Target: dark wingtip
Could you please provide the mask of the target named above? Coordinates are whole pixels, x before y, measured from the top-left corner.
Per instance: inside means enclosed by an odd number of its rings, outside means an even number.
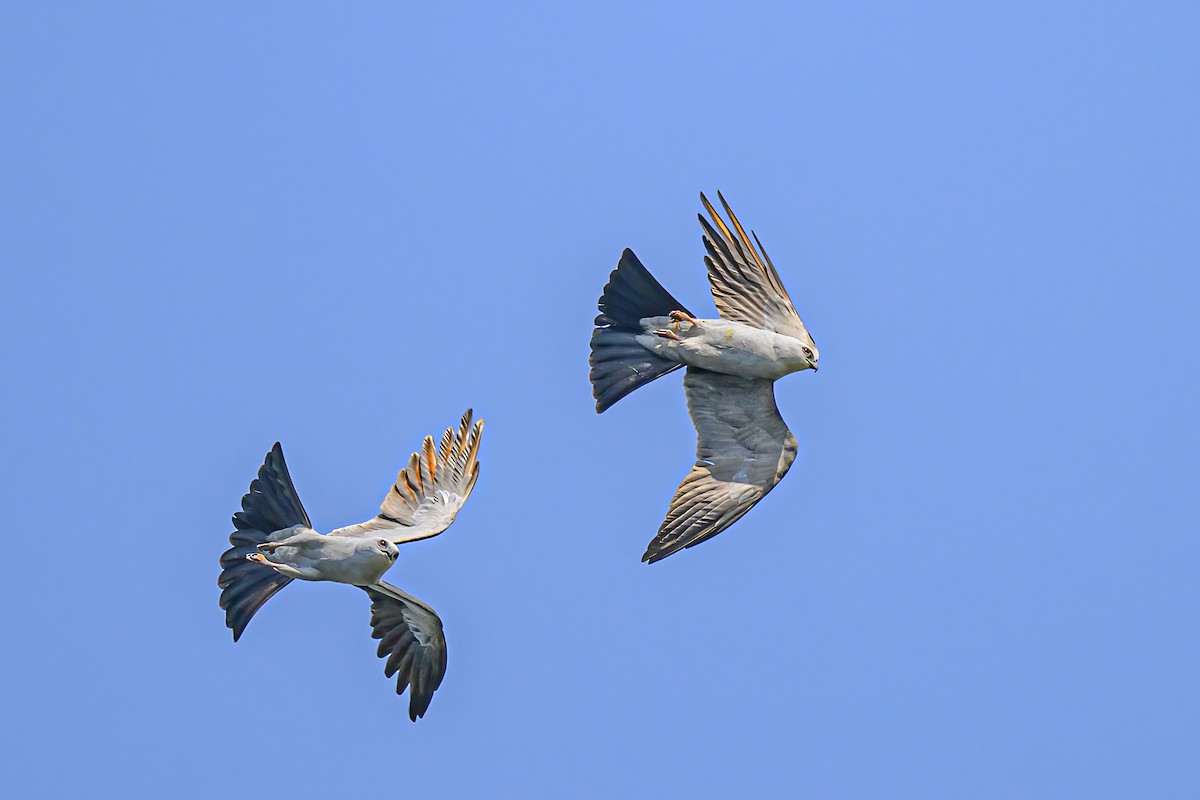
[[[657,539],[651,541],[642,557],[643,562],[649,564],[654,564],[690,546],[681,544],[679,540],[669,543],[659,543]]]

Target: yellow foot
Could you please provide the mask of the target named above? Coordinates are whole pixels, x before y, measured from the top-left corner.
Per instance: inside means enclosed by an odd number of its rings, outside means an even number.
[[[267,566],[274,567],[274,564],[267,559],[262,553],[251,553],[245,557],[249,561]]]
[[[652,333],[657,336],[677,341],[682,341],[675,331],[668,329],[659,329],[652,332]]]

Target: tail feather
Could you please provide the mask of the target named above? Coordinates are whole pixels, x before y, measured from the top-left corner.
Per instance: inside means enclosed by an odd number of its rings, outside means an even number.
[[[598,304],[600,313],[595,320],[596,327],[591,338],[590,374],[597,411],[601,413],[635,389],[680,367],[678,363],[660,358],[637,342],[636,337],[645,332],[639,322],[647,317],[665,316],[676,310],[691,313],[663,287],[641,263],[631,249],[625,249],[603,292]]]
[[[675,310],[691,313],[663,287],[642,264],[633,251],[627,248],[623,252],[617,267],[612,273],[598,304],[600,313],[594,324],[624,331],[641,333],[640,320],[647,317],[664,316]]]
[[[290,478],[280,444],[275,443],[242,501],[242,510],[233,515],[234,532],[230,535],[231,546],[220,558],[221,573],[217,583],[221,589],[220,606],[226,613],[226,625],[233,630],[234,642],[238,640],[252,617],[263,604],[292,580],[269,567],[247,561],[246,556],[257,551],[257,545],[266,542],[271,533],[297,525],[312,526]]]

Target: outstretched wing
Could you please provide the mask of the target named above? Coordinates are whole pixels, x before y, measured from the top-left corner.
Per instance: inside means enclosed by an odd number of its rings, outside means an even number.
[[[656,562],[686,547],[694,546],[720,533],[744,515],[783,478],[797,455],[797,442],[780,415],[775,403],[772,381],[738,377],[689,367],[684,382],[690,415],[697,430],[697,461],[676,492],[665,520],[643,556],[643,561]]]
[[[256,479],[251,482],[248,493],[242,498],[242,510],[233,515],[234,532],[230,536],[231,547],[220,558],[221,573],[217,584],[221,589],[220,606],[226,613],[227,626],[233,630],[234,641],[238,640],[251,618],[264,603],[292,580],[269,567],[247,561],[245,555],[256,552],[257,545],[266,541],[270,533],[296,525],[312,526],[297,494],[289,474],[280,445],[278,441],[267,455]]]
[[[413,721],[424,715],[446,672],[447,649],[441,620],[431,607],[388,583],[381,582],[363,587],[371,599],[372,638],[379,639],[378,656],[386,659],[384,672],[387,677],[397,676],[397,694],[410,690],[409,717]]]
[[[368,521],[332,531],[330,536],[354,536],[383,535],[398,544],[431,537],[440,533],[450,526],[472,491],[479,474],[478,452],[483,425],[483,419],[472,425],[472,410],[468,409],[462,418],[458,429],[448,428],[436,449],[432,437],[426,437],[421,450],[412,455],[408,465],[402,469],[382,504],[380,514]]]
[[[733,234],[703,194],[700,199],[711,217],[711,223],[701,214],[699,220],[705,232],[704,243],[708,253],[705,259],[714,300],[721,317],[793,337],[815,348],[815,344],[799,316],[773,265],[757,238],[758,250],[754,245],[719,191],[718,196],[737,234]]]

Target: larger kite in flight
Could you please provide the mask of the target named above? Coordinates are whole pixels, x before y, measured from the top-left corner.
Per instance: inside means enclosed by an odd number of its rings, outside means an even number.
[[[690,414],[697,431],[697,461],[676,492],[664,521],[643,556],[643,561],[654,562],[713,537],[742,517],[783,478],[797,455],[797,441],[779,414],[773,394],[773,381],[795,371],[818,368],[819,353],[757,235],[753,244],[721,194],[717,194],[736,232],[731,231],[702,193],[700,198],[712,221],[701,215],[709,281],[720,319],[698,319],[658,283],[629,248],[624,251],[601,296],[591,341],[590,374],[597,411],[602,412],[635,389],[682,366],[688,367],[684,382]]]

